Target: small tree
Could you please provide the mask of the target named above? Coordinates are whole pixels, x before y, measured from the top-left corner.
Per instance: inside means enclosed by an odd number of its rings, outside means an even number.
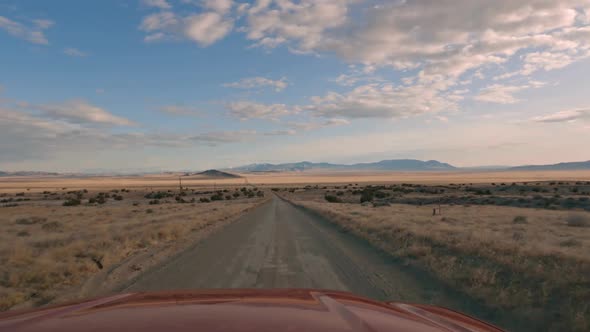
[[[76,206],[81,204],[81,201],[78,199],[72,198],[70,198],[64,202],[63,205],[64,206]]]
[[[220,193],[216,193],[216,194],[211,196],[210,199],[212,201],[219,201],[224,199],[223,195]]]
[[[374,195],[373,191],[365,189],[361,194],[360,201],[360,203],[369,202],[373,201]]]
[[[341,203],[342,201],[339,197],[332,195],[326,194],[325,196],[325,200],[331,203]]]

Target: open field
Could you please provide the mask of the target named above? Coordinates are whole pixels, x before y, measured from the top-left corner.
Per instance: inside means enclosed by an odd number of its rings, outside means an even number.
[[[194,243],[194,242],[235,219],[244,212],[263,202],[266,198],[254,188],[234,188],[226,187],[217,191],[204,187],[199,191],[185,190],[181,193],[178,188],[159,191],[134,190],[119,188],[110,190],[67,190],[36,192],[27,191],[20,193],[0,193],[0,226],[2,230],[0,237],[0,310],[44,304],[50,302],[92,296],[104,293],[140,273],[147,268]]]
[[[335,172],[322,172],[318,171],[282,173],[270,173],[258,174],[254,173],[242,174],[251,184],[286,184],[357,183],[373,183],[377,184],[410,182],[412,183],[435,184],[462,183],[475,183],[537,181],[559,180],[564,181],[590,181],[590,171],[582,171],[521,171],[475,172],[455,171],[433,172],[347,172],[343,171]]]
[[[525,171],[471,172],[457,171],[435,172],[320,172],[308,171],[310,172],[250,173],[241,174],[241,178],[216,178],[197,176],[182,177],[182,183],[183,187],[196,188],[206,186],[243,185],[248,184],[265,185],[360,183],[371,183],[382,184],[407,182],[429,184],[510,182],[535,181],[590,181],[590,171]],[[60,191],[64,188],[69,190],[90,189],[130,188],[147,190],[178,187],[178,178],[182,173],[177,174],[146,175],[138,176],[71,177],[57,176],[33,177],[0,177],[0,192],[41,191],[47,190]]]
[[[535,326],[530,331],[590,331],[590,172],[519,172],[323,173],[289,173],[241,174],[241,178],[222,179],[199,176],[182,177],[182,194],[178,186],[178,175],[173,174],[130,177],[5,177],[0,179],[0,309],[17,308],[103,294],[137,278],[166,261],[181,271],[203,271],[199,265],[184,269],[186,259],[200,259],[206,262],[217,254],[195,251],[192,246],[266,200],[274,193],[325,217],[343,232],[365,239],[401,264],[389,266],[387,280],[371,281],[368,271],[366,284],[385,294],[403,294],[408,301],[431,301],[419,291],[426,284],[414,283],[401,266],[422,271],[431,277],[430,285],[442,285],[501,313],[512,313]],[[222,275],[226,269],[218,267],[213,275],[199,273],[199,278],[174,272],[159,279],[190,284],[199,281],[206,286],[227,281],[228,287],[249,285],[248,273],[255,273],[257,282],[270,281],[269,285],[321,285],[328,280],[342,280],[341,289],[352,289],[363,282],[363,271],[379,270],[379,264],[362,263],[369,257],[378,257],[369,250],[363,254],[351,249],[365,250],[344,239],[337,249],[319,243],[341,238],[327,227],[321,237],[317,231],[319,219],[307,217],[278,201],[255,213],[249,213],[239,227],[220,237],[234,239],[236,247],[222,250],[236,270],[233,276]],[[328,279],[308,266],[345,266],[342,252],[347,257],[359,256],[346,275],[337,267]],[[303,264],[289,255],[296,249],[300,257],[324,259]],[[173,261],[172,257],[188,248],[185,260]],[[252,238],[243,238],[242,228],[252,234]],[[146,281],[137,285],[167,286]],[[293,262],[287,271],[279,262]],[[212,241],[211,247],[216,248],[222,240]],[[273,247],[268,257],[262,252]],[[322,239],[309,244],[308,238]],[[248,271],[238,271],[245,265],[249,266]],[[231,257],[244,257],[238,262]]]
[[[293,202],[325,217],[345,231],[366,239],[373,245],[408,264],[421,268],[456,289],[485,303],[490,307],[512,312],[539,324],[536,330],[559,331],[589,331],[590,325],[590,209],[588,201],[590,194],[590,181],[560,182],[485,184],[468,186],[448,185],[419,185],[413,184],[374,186],[339,185],[335,186],[310,186],[286,189],[274,188],[275,192]]]

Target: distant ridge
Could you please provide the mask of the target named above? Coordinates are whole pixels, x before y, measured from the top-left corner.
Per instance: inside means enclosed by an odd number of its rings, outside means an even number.
[[[368,163],[360,163],[349,165],[325,163],[315,163],[306,161],[294,163],[272,164],[267,163],[261,164],[254,164],[237,167],[230,169],[231,171],[244,172],[270,172],[293,171],[302,171],[322,169],[329,170],[368,170],[391,171],[424,171],[447,170],[454,170],[457,168],[447,163],[443,163],[435,160],[424,161],[411,159],[399,159],[395,160],[383,160],[378,162]]]
[[[524,170],[528,171],[537,170],[590,170],[590,161],[583,161],[581,162],[566,162],[554,164],[544,165],[529,165],[513,167],[509,168],[509,170]]]
[[[51,172],[33,171],[20,171],[10,172],[0,171],[0,176],[54,176],[61,175],[58,173]]]
[[[240,178],[241,176],[221,171],[213,169],[209,170],[208,170],[198,173],[197,173],[193,175],[198,175],[205,176],[211,178]]]
[[[184,171],[183,176],[200,176],[214,178],[241,178],[241,176],[233,173],[249,173],[253,172],[268,173],[317,170],[336,171],[340,170],[357,171],[448,171],[456,170],[461,171],[513,171],[586,170],[590,170],[590,161],[570,162],[563,162],[554,164],[540,165],[504,166],[486,166],[456,167],[450,164],[434,160],[423,161],[414,159],[394,159],[376,162],[351,164],[317,163],[307,161],[291,163],[272,164],[268,163],[258,163],[220,170],[212,169],[196,173]],[[138,175],[147,174],[178,174],[178,171],[162,172],[140,172],[131,174],[103,171],[99,174],[82,172],[78,173],[64,173],[37,171],[0,171],[0,177],[23,176],[45,176],[82,177],[99,175],[104,176]]]

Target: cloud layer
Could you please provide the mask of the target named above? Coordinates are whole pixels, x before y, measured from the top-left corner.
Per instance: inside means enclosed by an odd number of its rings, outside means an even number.
[[[147,42],[153,42],[169,40],[181,40],[185,39],[193,41],[203,47],[206,47],[220,40],[230,33],[233,28],[234,22],[232,18],[226,15],[232,6],[232,1],[204,1],[200,3],[203,11],[195,13],[185,14],[179,14],[171,10],[172,6],[168,2],[161,0],[146,0],[152,7],[156,7],[162,11],[144,17],[139,27],[139,29],[147,33],[144,39]]]
[[[277,92],[284,90],[288,85],[288,84],[285,78],[277,80],[257,76],[259,77],[252,77],[240,79],[239,81],[228,83],[223,84],[224,87],[244,89],[253,89],[269,87],[273,89]]]
[[[250,52],[258,56],[301,56],[318,63],[338,63],[321,72],[295,72],[284,67],[280,72],[289,78],[266,74],[276,62],[252,61],[254,68],[230,68],[238,73],[221,73],[218,81],[207,76],[211,91],[198,91],[199,96],[214,96],[209,110],[200,110],[169,99],[154,102],[163,107],[145,106],[149,114],[144,124],[126,112],[120,114],[81,98],[52,103],[13,103],[7,99],[0,99],[0,160],[40,158],[54,151],[81,151],[107,147],[115,149],[142,146],[159,146],[176,148],[240,144],[298,135],[297,139],[314,135],[313,130],[346,133],[344,126],[360,123],[358,132],[372,125],[398,124],[454,126],[457,119],[479,123],[483,112],[496,115],[505,110],[518,109],[509,120],[522,125],[513,136],[514,142],[542,140],[546,127],[580,129],[590,121],[590,112],[582,97],[572,98],[571,105],[549,105],[542,110],[527,108],[524,102],[555,87],[558,76],[549,74],[590,58],[590,0],[496,0],[410,0],[404,1],[370,0],[139,0],[136,9],[143,17],[132,22],[149,48],[170,47],[169,42],[200,46],[195,52],[206,52],[205,48],[221,43],[211,52],[227,55],[229,61],[241,61],[231,52]],[[45,55],[84,57],[86,52],[54,39],[53,21],[16,15],[10,17],[0,16],[0,33],[37,45],[49,45],[48,35],[56,46],[40,48],[24,43],[28,49],[42,50]],[[171,128],[163,133],[149,127],[166,128],[167,122],[194,121],[194,127],[182,126],[183,133]],[[109,94],[86,96],[103,102],[118,93],[109,87]],[[83,61],[99,61],[99,51]],[[171,116],[201,115],[207,115],[200,118],[175,118]],[[305,86],[309,79],[315,79],[312,90]],[[489,146],[507,144],[512,142],[492,142]],[[326,146],[342,145],[337,141]],[[248,90],[237,92],[226,88]],[[239,49],[223,49],[228,45]],[[485,123],[497,121],[489,117]]]
[[[97,106],[90,104],[83,100],[73,100],[58,104],[48,104],[36,105],[31,108],[41,110],[45,117],[52,119],[66,121],[73,123],[80,124],[128,126],[134,126],[135,123],[127,119],[115,115]]]
[[[45,19],[40,19],[32,20],[31,22],[23,23],[15,21],[3,16],[0,16],[0,29],[4,30],[12,36],[26,40],[34,44],[45,45],[49,45],[49,42],[45,35],[45,31],[55,24],[53,21]]]
[[[231,115],[242,120],[257,119],[276,120],[281,117],[291,114],[292,110],[285,104],[265,104],[248,101],[239,101],[226,104],[225,106],[229,111]]]
[[[590,120],[590,109],[578,109],[574,110],[565,110],[557,112],[552,114],[535,117],[534,116],[533,121],[540,122],[552,123],[565,122],[572,122],[578,120]]]

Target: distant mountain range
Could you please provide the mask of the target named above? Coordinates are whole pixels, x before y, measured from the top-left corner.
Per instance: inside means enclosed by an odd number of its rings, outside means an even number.
[[[184,172],[185,176],[192,175],[201,175],[210,177],[223,178],[239,177],[239,175],[230,174],[235,172],[239,173],[244,172],[277,172],[318,170],[383,171],[450,171],[454,170],[471,171],[501,171],[505,170],[516,171],[536,171],[559,170],[590,170],[590,161],[574,162],[568,162],[546,165],[528,165],[512,167],[506,166],[456,167],[452,165],[434,160],[425,161],[410,159],[395,159],[369,163],[344,164],[303,162],[275,164],[264,163],[258,164],[253,164],[220,170],[209,170],[198,173]],[[52,172],[28,171],[18,171],[14,172],[0,171],[0,177],[5,176],[56,176],[60,175],[75,176],[89,176],[85,173],[75,174],[71,173],[63,174]],[[142,173],[136,173],[136,175],[147,174],[147,172]],[[115,175],[119,173],[113,172],[110,175]],[[103,176],[109,175],[106,171]],[[162,173],[160,172],[149,172],[152,173]]]
[[[529,165],[513,167],[509,168],[509,170],[521,170],[525,171],[544,170],[590,170],[590,161],[585,161],[581,162],[568,162],[546,165]]]
[[[386,160],[370,163],[359,163],[350,165],[340,164],[304,162],[277,164],[254,164],[228,169],[235,172],[273,172],[296,171],[321,170],[364,170],[387,171],[425,171],[448,170],[453,170],[457,168],[449,164],[433,160],[424,161],[409,159],[399,159],[397,160]]]
[[[265,163],[261,164],[254,164],[228,169],[235,172],[274,172],[297,171],[320,170],[356,170],[379,171],[445,171],[456,170],[489,171],[493,170],[497,171],[506,170],[524,171],[545,170],[590,170],[590,161],[576,162],[568,162],[546,165],[528,165],[512,167],[510,166],[492,166],[470,167],[459,168],[452,165],[434,160],[425,161],[410,159],[396,159],[394,160],[386,160],[370,163],[360,163],[348,165],[342,164],[303,162],[292,163],[274,164]]]

